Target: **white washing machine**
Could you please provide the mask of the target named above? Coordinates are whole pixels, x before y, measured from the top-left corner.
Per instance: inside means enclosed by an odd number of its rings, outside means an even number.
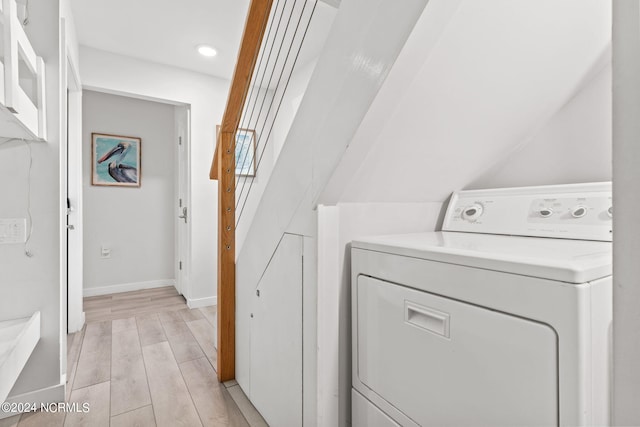
[[[352,422],[355,427],[392,426],[566,426],[609,425],[610,415],[610,380],[612,301],[611,183],[586,184],[454,192],[448,207],[441,232],[363,238],[352,243]]]

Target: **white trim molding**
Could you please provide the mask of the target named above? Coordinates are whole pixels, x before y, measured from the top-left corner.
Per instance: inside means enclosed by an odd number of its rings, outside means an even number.
[[[217,305],[217,296],[211,296],[213,297],[199,298],[190,299],[192,298],[187,298],[187,304],[190,309],[192,309],[209,306]]]
[[[84,297],[98,296],[103,295],[141,290],[146,289],[150,289],[169,286],[175,286],[175,279],[162,279],[158,280],[119,284],[99,287],[85,288],[83,292]]]

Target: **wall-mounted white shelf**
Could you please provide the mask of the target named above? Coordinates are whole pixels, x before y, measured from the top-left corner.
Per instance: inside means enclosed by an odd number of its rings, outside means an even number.
[[[16,0],[0,0],[0,83],[0,137],[21,138],[32,140],[46,140],[45,64],[42,58],[36,55],[18,18]]]
[[[27,362],[40,338],[40,312],[36,312],[30,317],[19,319],[0,321],[0,402],[4,402]]]

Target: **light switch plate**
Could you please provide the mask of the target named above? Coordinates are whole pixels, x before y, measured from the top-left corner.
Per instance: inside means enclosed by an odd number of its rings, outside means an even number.
[[[26,218],[10,218],[6,219],[0,219],[0,244],[25,243],[26,241]]]

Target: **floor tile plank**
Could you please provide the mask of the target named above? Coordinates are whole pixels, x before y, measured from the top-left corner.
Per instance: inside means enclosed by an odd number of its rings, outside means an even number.
[[[216,327],[217,321],[217,306],[208,306],[206,307],[202,307],[198,309],[209,322],[212,326]]]
[[[168,340],[176,360],[179,363],[196,359],[201,358],[205,356],[198,342],[188,329],[182,334],[169,336]]]
[[[142,349],[148,378],[156,424],[160,427],[175,427],[180,426],[191,427],[202,426],[201,422],[179,368],[172,353],[168,342],[161,342],[156,344],[144,345]]]
[[[111,294],[108,295],[101,295],[88,297],[84,297],[83,300],[84,304],[96,301],[104,301],[113,299]]]
[[[239,385],[235,385],[226,389],[231,395],[249,424],[252,427],[268,427],[268,425],[243,392]]]
[[[161,295],[178,295],[177,290],[172,286],[165,286],[165,287],[146,289],[128,292],[118,293],[111,295],[113,301],[124,300],[131,299],[137,297],[151,297]]]
[[[186,308],[178,312],[182,317],[185,322],[193,321],[203,319],[204,317],[200,311],[196,309],[192,309]]]
[[[183,300],[182,302],[173,304],[168,306],[154,307],[146,307],[142,306],[136,309],[129,310],[115,313],[110,312],[96,314],[90,313],[86,313],[87,321],[97,321],[121,319],[141,315],[151,315],[169,311],[177,311],[182,310],[186,307],[186,303]]]
[[[188,388],[196,407],[202,421],[205,426],[229,426],[231,418],[229,413],[234,414],[240,412],[233,400],[227,401],[224,395],[225,387],[217,381],[216,373],[205,357],[180,364],[180,368]]]
[[[20,418],[20,414],[6,418],[2,419],[0,419],[0,427],[17,427]]]
[[[63,427],[65,420],[65,413],[63,412],[50,413],[44,412],[33,412],[29,413],[23,413],[18,424],[18,427]]]
[[[111,415],[117,415],[152,404],[151,400],[139,337],[137,329],[129,329],[124,331],[113,334],[112,343],[111,395]]]
[[[229,427],[253,427],[247,420],[246,416],[243,414],[233,398],[226,387],[222,392],[227,405],[229,420]]]
[[[112,334],[112,361],[116,360],[116,359],[132,355],[141,354],[141,345],[137,328],[124,331]]]
[[[82,330],[73,334],[69,334],[67,338],[68,343],[67,360],[67,375],[66,400],[69,400],[73,384],[75,380],[76,373],[84,337],[85,327]]]
[[[82,352],[88,352],[90,353],[100,351],[104,348],[105,341],[109,341],[112,333],[111,330],[111,321],[103,321],[101,322],[89,322],[86,326],[84,339],[82,345]]]
[[[212,357],[214,353],[217,353],[214,340],[213,333],[211,326],[206,319],[202,318],[202,319],[194,321],[187,322],[187,325],[191,331],[193,335],[200,345],[206,356],[210,358]]]
[[[182,318],[178,313],[174,311],[175,312],[164,312],[159,314],[160,321],[165,331],[167,337],[188,333],[190,334],[189,330],[187,326]]]
[[[110,380],[111,358],[111,321],[106,322],[91,322],[87,323],[74,380],[72,387],[73,390],[78,389],[97,384]]]
[[[184,297],[177,295],[173,296],[163,296],[163,297],[151,300],[142,304],[139,302],[133,302],[125,301],[121,304],[115,305],[111,308],[111,312],[115,314],[128,312],[129,313],[135,313],[139,312],[141,306],[144,305],[145,309],[155,309],[166,306],[182,303],[184,302]]]
[[[156,425],[152,406],[147,406],[116,416],[112,416],[111,421],[111,427],[155,427]]]
[[[137,325],[136,321],[135,316],[126,318],[116,319],[112,321],[112,333],[114,334],[125,331],[133,329],[137,330]]]
[[[146,372],[142,354],[141,353],[127,355],[113,360],[112,374],[111,379],[111,415],[117,415],[152,404],[151,397],[147,380]]]
[[[68,412],[66,416],[64,427],[84,427],[88,426],[95,427],[109,427],[110,421],[110,384],[109,381],[72,391],[70,402],[77,402],[80,406],[86,403],[90,404],[88,412]]]
[[[140,338],[140,342],[142,346],[154,344],[161,342],[168,340],[167,339],[159,319],[158,314],[153,314],[149,315],[136,316],[137,325]]]

